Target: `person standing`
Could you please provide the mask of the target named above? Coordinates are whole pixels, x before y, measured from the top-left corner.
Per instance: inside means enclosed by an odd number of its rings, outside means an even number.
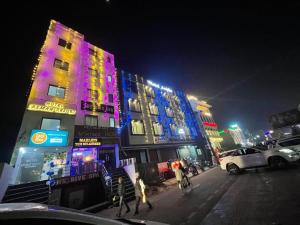
[[[147,198],[145,191],[145,185],[138,172],[136,175],[135,193],[136,195],[136,203],[134,216],[135,215],[139,214],[139,208],[140,202],[141,200],[148,205],[149,209],[151,209],[153,208],[151,204]]]
[[[118,190],[117,188],[118,193],[117,193],[119,197],[119,208],[118,212],[116,216],[118,217],[122,216],[121,215],[123,204],[125,204],[126,208],[127,208],[126,213],[130,212],[130,209],[125,199],[126,189],[124,181],[122,177],[119,177],[118,180]]]

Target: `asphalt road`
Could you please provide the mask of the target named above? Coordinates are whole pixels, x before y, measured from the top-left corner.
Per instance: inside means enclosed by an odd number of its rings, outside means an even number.
[[[190,193],[183,195],[176,186],[167,191],[154,196],[150,199],[154,207],[151,211],[144,204],[140,209],[140,214],[137,216],[133,216],[134,203],[130,203],[132,211],[123,217],[130,218],[136,218],[162,222],[174,225],[277,225],[295,225],[300,224],[300,167],[274,171],[267,169],[251,170],[237,176],[230,176],[218,168],[212,169],[192,179],[194,187]],[[101,211],[98,214],[105,217],[115,218],[117,208]]]

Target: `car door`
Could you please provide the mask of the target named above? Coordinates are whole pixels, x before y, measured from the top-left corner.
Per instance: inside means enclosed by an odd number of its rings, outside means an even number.
[[[234,151],[233,151],[230,156],[231,158],[231,163],[232,163],[236,164],[240,169],[241,167],[241,169],[246,167],[246,165],[244,163],[244,159],[243,159],[245,154],[244,153],[242,149],[238,149]]]
[[[247,168],[248,167],[254,167],[266,165],[266,161],[263,153],[262,152],[256,149],[252,148],[244,148],[245,155],[244,156],[244,162]]]

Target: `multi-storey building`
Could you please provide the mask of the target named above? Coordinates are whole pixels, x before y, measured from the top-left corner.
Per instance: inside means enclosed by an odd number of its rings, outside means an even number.
[[[207,102],[199,100],[194,96],[189,95],[188,98],[193,109],[199,124],[202,129],[203,129],[206,136],[210,143],[212,150],[221,150],[221,143],[223,140],[218,131],[218,127],[215,121],[214,120],[211,110],[210,110],[212,106],[207,103]]]
[[[241,146],[245,146],[247,145],[247,141],[242,130],[239,126],[238,124],[232,124],[228,130],[233,139],[235,143],[236,144],[240,144]]]
[[[181,91],[176,91],[148,80],[144,80],[141,76],[126,73],[122,70],[119,75],[120,79],[120,97],[122,109],[122,141],[123,149],[127,156],[136,157],[137,163],[158,162],[165,162],[171,159],[180,158],[186,158],[197,159],[205,154],[205,149],[203,146],[203,139],[201,139],[200,130],[190,105],[185,94]]]
[[[115,167],[118,163],[119,140],[116,136],[115,129],[119,127],[119,105],[116,72],[113,55],[87,42],[83,35],[57,22],[52,20],[36,66],[33,73],[30,91],[26,108],[11,161],[16,169],[16,183],[21,183],[48,179],[49,175],[56,177],[78,173],[84,170],[93,170],[95,166],[100,160],[110,167]]]

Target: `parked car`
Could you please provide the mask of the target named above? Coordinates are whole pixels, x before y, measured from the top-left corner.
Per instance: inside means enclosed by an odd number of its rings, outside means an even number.
[[[288,148],[298,152],[300,153],[300,135],[295,136],[290,137],[286,138],[280,139],[277,141],[277,146],[284,147],[288,147]]]
[[[228,171],[229,174],[238,174],[241,170],[251,168],[269,166],[273,168],[281,168],[285,167],[290,163],[299,161],[300,158],[299,153],[289,148],[284,148],[280,147],[266,150],[262,150],[257,148],[241,148],[228,151],[224,152],[220,154],[220,164],[222,169]]]
[[[7,225],[125,225],[132,224],[155,225],[165,225],[162,223],[144,220],[132,219],[123,219],[113,220],[104,218],[96,215],[83,212],[76,210],[58,207],[45,205],[36,203],[7,203],[3,204],[0,204],[0,224]]]

